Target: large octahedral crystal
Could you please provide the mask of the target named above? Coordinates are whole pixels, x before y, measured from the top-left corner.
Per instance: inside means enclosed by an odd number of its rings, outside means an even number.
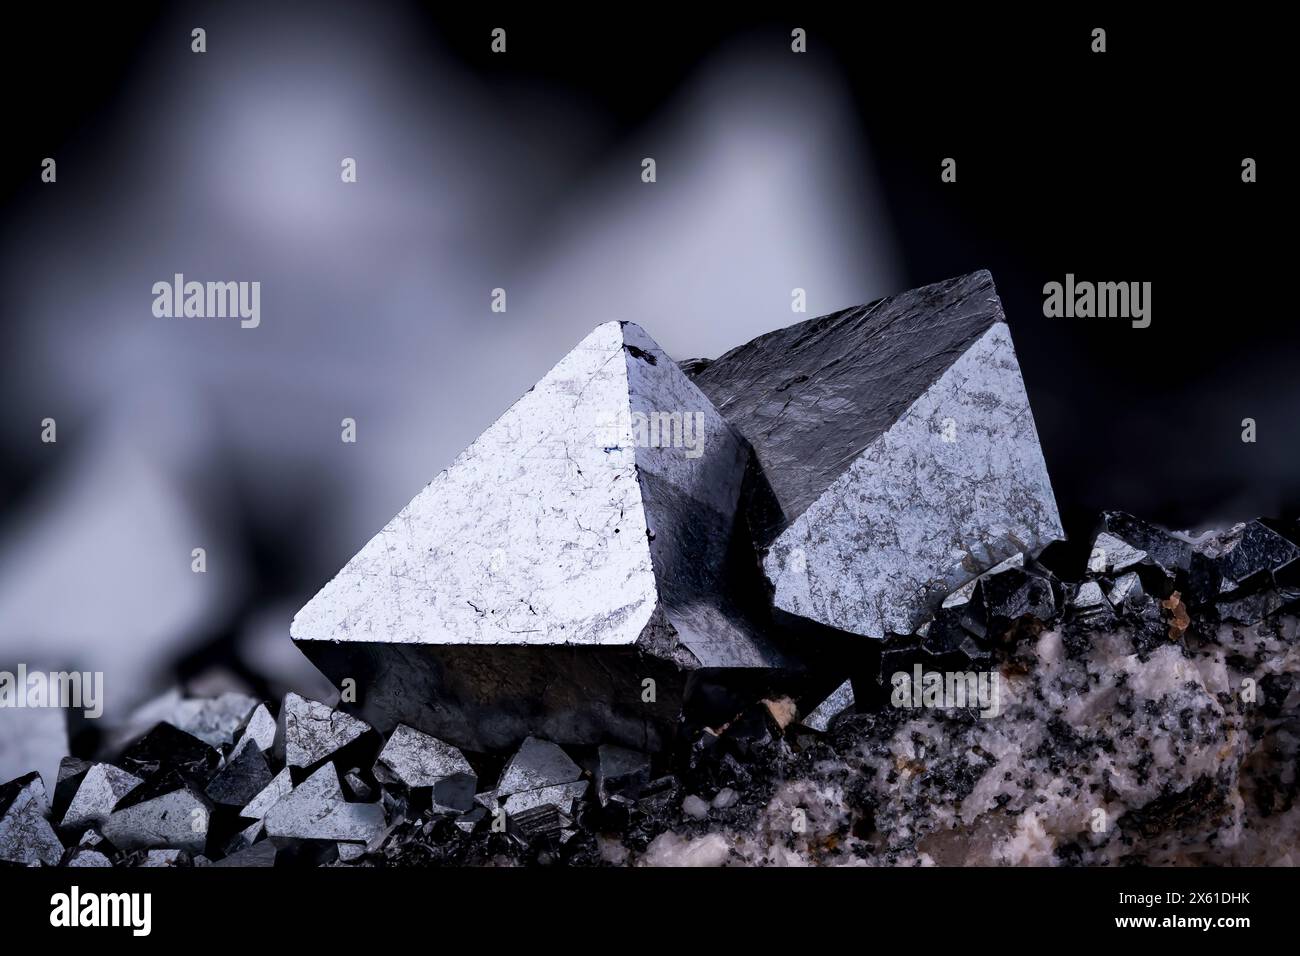
[[[750,520],[777,608],[842,630],[872,637],[912,633],[950,592],[1014,553],[1034,553],[1063,533],[1007,325],[989,273],[978,272],[767,333],[709,363],[690,364],[695,382],[753,448],[758,468],[750,497]]]
[[[613,322],[597,327],[385,526],[295,617],[290,633],[301,649],[335,681],[356,680],[361,713],[384,732],[401,722],[469,750],[506,749],[534,733],[560,743],[614,743],[654,750],[673,732],[689,688],[709,686],[714,675],[762,672],[785,661],[731,600],[733,526],[750,452],[703,394],[643,331],[635,325]]]

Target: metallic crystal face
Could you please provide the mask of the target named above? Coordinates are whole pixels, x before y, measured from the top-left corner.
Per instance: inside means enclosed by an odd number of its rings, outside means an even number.
[[[503,770],[495,791],[502,797],[525,791],[566,784],[578,781],[582,774],[581,770],[560,747],[551,742],[534,738],[527,738]]]
[[[568,743],[616,742],[655,750],[678,718],[688,672],[704,669],[758,670],[788,663],[739,606],[732,583],[737,574],[759,576],[732,556],[735,520],[750,456],[744,443],[670,358],[637,326],[614,322],[596,328],[376,535],[294,619],[291,636],[325,673],[364,682],[363,713],[384,730],[401,721],[468,750],[504,749],[535,733]],[[654,701],[641,700],[646,679],[655,681]]]
[[[144,781],[107,763],[93,765],[85,774],[63,818],[61,826],[68,829],[102,823],[107,820],[119,801]]]
[[[379,803],[352,803],[345,800],[335,766],[326,763],[299,786],[283,797],[270,808],[265,817],[265,828],[269,836],[295,839],[367,842],[384,832],[385,820],[383,808]]]
[[[693,380],[753,448],[773,499],[767,509],[750,514],[758,545],[766,547],[829,488],[873,441],[890,428],[954,361],[1004,315],[988,272],[978,272],[803,322],[763,335],[726,353],[696,373]]]
[[[184,849],[192,853],[202,853],[207,840],[207,823],[213,810],[206,800],[178,775],[170,774],[135,789],[123,802],[131,805],[117,808],[103,826],[103,836],[117,848],[127,850],[167,847]]]
[[[775,603],[782,609],[848,631],[873,637],[909,633],[927,618],[939,601],[980,571],[1020,551],[1036,552],[1063,533],[1007,329],[1002,322],[991,327],[882,435],[867,448],[832,486],[779,537],[763,563],[776,588]]]
[[[230,760],[208,785],[205,791],[206,796],[216,805],[242,808],[272,782],[273,775],[263,753],[254,747],[245,747],[236,758]]]
[[[833,719],[854,706],[855,702],[851,681],[846,680],[823,701],[822,701],[801,721],[804,726],[823,732],[827,731]]]
[[[370,729],[363,721],[316,701],[311,701],[291,692],[284,699],[279,720],[280,731],[276,746],[281,747],[284,760],[289,766],[303,768],[311,767],[361,738]]]
[[[411,788],[434,787],[448,778],[459,776],[475,778],[475,771],[459,750],[435,738],[400,724],[389,738],[379,756],[376,774],[381,766],[394,781]]]
[[[264,752],[271,750],[274,745],[277,725],[265,704],[259,704],[249,717],[239,736],[229,759],[234,761],[246,747],[254,747],[258,750]]]
[[[291,775],[288,767],[285,767],[245,806],[240,815],[245,818],[257,820],[263,820],[269,810],[292,791]]]
[[[991,566],[1018,552],[1035,553],[1063,533],[1011,340],[988,273],[978,273],[770,334],[723,356],[700,373],[697,381],[754,447],[769,494],[752,499],[751,521],[778,609],[837,629],[876,638],[913,632],[951,592]]]
[[[743,445],[701,393],[639,327],[612,322],[593,331],[381,530],[295,618],[290,632],[297,641],[319,640],[392,644],[630,646],[637,644],[659,609],[682,618],[681,641],[704,666],[762,666],[768,653],[755,633],[733,621],[713,584],[726,549],[747,460]]]
[[[295,639],[394,643],[627,645],[635,643],[652,612],[656,596],[632,437],[615,432],[618,412],[628,405],[627,369],[620,325],[608,322],[591,333],[384,527],[295,618],[290,632]]]
[[[49,866],[57,864],[63,852],[63,847],[46,818],[48,807],[45,787],[39,774],[34,772],[0,785],[0,861],[28,866],[39,863]]]

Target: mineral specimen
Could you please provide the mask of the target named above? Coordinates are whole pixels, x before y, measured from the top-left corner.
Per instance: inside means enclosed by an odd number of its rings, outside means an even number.
[[[440,810],[459,813],[472,809],[478,776],[459,750],[435,738],[400,724],[393,732],[380,755],[374,769],[375,778],[385,784],[397,784],[414,791],[429,789],[430,802]]]
[[[208,744],[168,723],[160,723],[129,747],[116,762],[119,766],[137,777],[148,778],[162,771],[181,771],[199,780],[206,780],[220,763],[220,754]]]
[[[169,723],[214,747],[232,743],[235,733],[245,722],[258,703],[255,699],[239,693],[228,692],[212,699],[186,699],[177,703],[168,719]]]
[[[103,825],[103,836],[116,847],[125,850],[160,848],[184,849],[192,853],[201,853],[205,848],[212,807],[188,776],[176,771],[170,771],[159,775],[130,791]]]
[[[583,772],[562,749],[552,742],[531,737],[526,739],[501,773],[496,789],[497,794],[504,797],[525,791],[571,783],[581,778]]]
[[[172,849],[153,849],[148,851],[144,861],[140,865],[144,867],[175,867],[184,865],[187,858],[184,851]]]
[[[245,747],[216,775],[206,788],[206,795],[217,805],[237,807],[243,807],[271,783],[273,776],[263,753],[255,747]]]
[[[39,863],[49,866],[57,865],[63,852],[63,847],[46,818],[47,808],[46,791],[39,773],[33,772],[0,785],[0,861],[29,865]]]
[[[411,788],[433,787],[448,778],[460,775],[475,778],[473,768],[459,750],[435,738],[400,724],[389,738],[379,756],[378,766],[387,771],[388,779]]]
[[[217,867],[271,867],[275,865],[277,857],[277,848],[271,840],[264,840],[259,843],[245,848],[212,864]]]
[[[597,327],[379,532],[295,617],[290,632],[300,648],[335,681],[350,677],[369,690],[360,698],[361,713],[383,731],[403,722],[457,746],[478,751],[507,749],[534,733],[565,743],[615,743],[653,751],[671,739],[691,688],[732,676],[738,681],[789,662],[734,601],[732,547],[735,516],[749,457],[746,447],[703,395],[649,337],[636,325],[613,322]]]
[[[85,774],[59,825],[67,829],[101,823],[107,820],[118,803],[131,791],[143,782],[140,778],[109,764],[93,765]]]
[[[242,729],[237,743],[231,755],[231,759],[235,759],[246,746],[253,746],[263,752],[270,751],[274,745],[278,726],[265,704],[259,704],[253,711]]]
[[[65,755],[60,761],[56,775],[56,781],[51,808],[53,819],[62,819],[88,771],[94,766],[94,762]]]
[[[979,272],[815,319],[758,337],[695,372],[694,381],[752,446],[757,465],[748,489],[749,520],[778,609],[845,631],[876,638],[913,632],[951,591],[1014,552],[1036,552],[1063,533],[1010,336],[989,273]]]
[[[267,836],[311,840],[367,842],[383,831],[386,822],[382,806],[377,803],[350,803],[345,800],[335,767],[327,763],[272,806],[266,814],[264,822]]]
[[[854,706],[854,696],[851,681],[846,680],[840,686],[800,721],[805,726],[818,731],[826,731],[833,719]]]
[[[641,752],[611,745],[603,745],[598,748],[595,778],[596,794],[602,805],[614,796],[620,796],[635,799],[650,780],[651,764],[649,756]]]
[[[71,867],[105,868],[109,868],[113,865],[104,854],[96,850],[84,849],[78,849],[72,853],[64,865]]]
[[[294,693],[288,693],[284,699],[279,718],[276,745],[277,755],[291,767],[302,768],[314,768],[323,760],[334,758],[351,745],[363,739],[371,730],[366,723],[344,712],[335,710],[320,702],[308,700]]]
[[[264,827],[263,823],[266,815],[280,800],[293,790],[289,768],[285,767],[271,781],[266,787],[253,797],[239,814],[243,819],[257,821],[244,830],[241,836],[250,843],[257,839]]]

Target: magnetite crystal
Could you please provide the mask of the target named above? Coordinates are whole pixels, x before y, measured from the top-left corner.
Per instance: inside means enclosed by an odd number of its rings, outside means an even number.
[[[290,632],[300,648],[333,679],[353,678],[366,688],[359,701],[362,713],[384,731],[400,721],[470,750],[505,749],[534,733],[567,743],[613,742],[653,750],[672,737],[689,685],[708,685],[715,674],[763,670],[788,663],[767,637],[738,609],[730,582],[733,527],[749,454],[707,399],[649,337],[635,325],[612,322],[596,328],[396,516],[296,615]]]
[[[752,446],[758,467],[749,488],[750,521],[778,609],[848,632],[873,637],[912,633],[945,596],[982,571],[1017,552],[1034,553],[1063,533],[1011,338],[989,273],[978,272],[767,333],[695,371],[694,381]]]

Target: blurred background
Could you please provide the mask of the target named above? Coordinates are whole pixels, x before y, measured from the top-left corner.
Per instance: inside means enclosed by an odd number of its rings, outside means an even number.
[[[1249,24],[1141,22],[1129,14],[852,15],[836,8],[751,8],[745,18],[655,7],[610,14],[447,14],[409,3],[219,3],[12,12],[4,41],[8,131],[0,190],[0,668],[103,670],[109,723],[170,691],[328,694],[328,686],[287,639],[291,615],[382,525],[593,326],[612,319],[638,321],[675,358],[712,357],[764,331],[978,268],[990,268],[1004,301],[1066,529],[1085,535],[1098,509],[1119,508],[1177,527],[1200,528],[1262,514],[1300,514],[1297,323],[1285,309],[1280,87],[1282,31],[1255,17]],[[1152,324],[1043,318],[1042,286],[1069,273],[1093,281],[1152,281]],[[152,285],[178,273],[200,281],[260,281],[262,323],[154,318]],[[72,735],[75,750],[94,747],[99,731],[44,712],[0,711],[0,781],[42,764]],[[1108,52],[1090,53],[1092,27],[1108,28]],[[791,314],[793,288],[807,290],[808,316]],[[1245,156],[1259,161],[1259,183],[1240,182]],[[792,28],[807,29],[807,54],[790,52]],[[490,53],[492,28],[507,30],[507,53]],[[641,158],[657,160],[657,183],[641,183]],[[57,183],[39,181],[43,158],[57,159]],[[957,183],[939,181],[943,158],[957,159]],[[343,417],[356,419],[357,443],[339,441]],[[342,158],[356,159],[357,183],[340,182]],[[206,29],[207,53],[191,53],[192,28]],[[207,573],[191,572],[193,548],[206,549]],[[57,421],[57,443],[40,441],[44,418]],[[1257,443],[1240,441],[1245,417],[1257,421]],[[507,312],[490,310],[496,287],[507,290]]]

